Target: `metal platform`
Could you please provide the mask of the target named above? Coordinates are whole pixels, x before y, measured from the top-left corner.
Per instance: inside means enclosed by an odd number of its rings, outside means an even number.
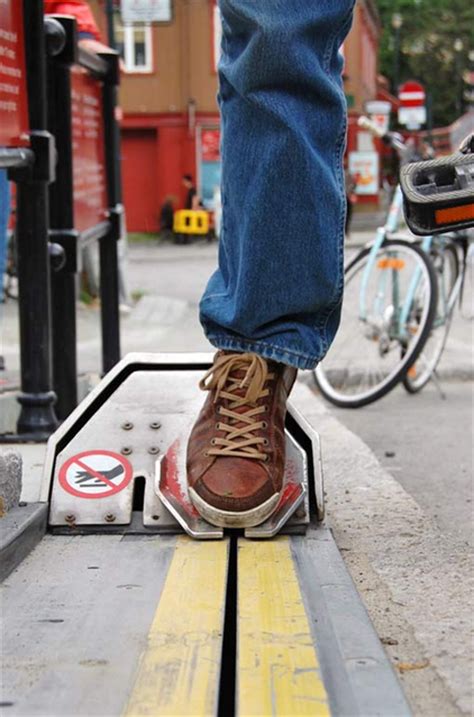
[[[209,355],[176,355],[130,354],[117,365],[71,415],[49,441],[42,490],[42,499],[50,502],[49,527],[57,532],[177,533],[186,530],[193,538],[206,539],[223,538],[224,531],[206,523],[192,506],[187,493],[185,459],[188,436],[205,396],[197,387],[203,371],[212,364]],[[281,501],[272,517],[261,525],[245,531],[247,537],[270,538],[279,533],[304,534],[312,518],[320,521],[323,516],[323,484],[319,436],[290,403],[286,428],[286,460],[284,484]]]
[[[286,489],[298,493],[299,506],[273,540],[253,540],[235,532],[202,542],[178,534],[183,529],[174,516],[173,496],[183,505],[184,452],[191,420],[204,400],[196,381],[209,366],[209,356],[139,355],[126,357],[82,403],[49,442],[42,486],[43,507],[49,503],[49,532],[2,584],[3,654],[2,714],[18,717],[105,717],[166,717],[170,715],[224,717],[303,715],[367,717],[408,717],[411,711],[329,531],[323,521],[323,492],[319,440],[316,432],[292,406],[288,411]],[[269,537],[275,526],[267,525],[263,533],[251,537]],[[197,533],[215,529],[197,524]]]

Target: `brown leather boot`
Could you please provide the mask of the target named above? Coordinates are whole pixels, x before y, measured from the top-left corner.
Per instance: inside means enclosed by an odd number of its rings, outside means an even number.
[[[287,398],[296,377],[296,369],[263,358],[255,354],[218,351],[213,366],[200,382],[200,388],[210,392],[190,435],[187,456],[187,473],[190,498],[198,511],[209,523],[224,527],[250,527],[260,524],[270,516],[278,504],[282,488],[285,462],[285,443],[284,426]]]

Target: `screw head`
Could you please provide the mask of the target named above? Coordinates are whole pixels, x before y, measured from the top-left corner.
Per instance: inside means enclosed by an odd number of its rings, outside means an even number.
[[[133,423],[129,421],[126,421],[121,424],[121,428],[124,430],[128,430],[126,431],[133,429]]]
[[[295,517],[301,519],[305,517],[306,513],[305,508],[302,506],[295,511]]]
[[[158,521],[159,519],[159,515],[153,515],[151,516],[153,520]]]
[[[160,427],[161,429],[161,423],[158,421],[154,421],[149,424],[151,429],[156,430],[158,430]]]
[[[121,453],[124,455],[130,455],[133,451],[133,449],[132,448],[128,446],[124,446],[121,450]]]
[[[69,514],[65,516],[65,522],[69,524],[74,524],[76,520],[75,516],[73,514]]]
[[[109,513],[105,515],[105,521],[110,523],[115,521],[116,517],[114,514]]]
[[[150,448],[149,446],[148,452],[153,455],[154,455],[158,454],[160,450],[159,447],[155,446],[151,446]]]

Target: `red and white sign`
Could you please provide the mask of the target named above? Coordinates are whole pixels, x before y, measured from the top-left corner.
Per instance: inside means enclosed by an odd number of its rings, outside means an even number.
[[[401,124],[405,124],[410,129],[417,129],[426,122],[425,91],[423,85],[416,81],[411,80],[400,85],[399,94],[400,105],[398,115],[398,119]]]
[[[220,160],[220,130],[216,128],[203,128],[201,134],[202,161],[207,161],[216,162]]]
[[[18,0],[0,0],[0,146],[12,148],[27,145],[28,119],[27,90],[24,51],[23,22],[23,3]]]
[[[423,85],[415,81],[411,80],[402,84],[399,89],[399,99],[402,107],[417,107],[425,105],[425,91]]]
[[[115,494],[127,487],[133,476],[133,469],[128,460],[119,454],[104,450],[82,452],[72,457],[61,466],[58,479],[60,484],[65,491],[77,497],[88,499],[101,499]]]
[[[108,206],[105,175],[104,130],[102,104],[102,85],[84,70],[78,67],[74,67],[71,74],[73,163],[74,211],[75,227],[81,232],[89,229],[106,220],[108,215]]]
[[[389,124],[391,108],[391,104],[386,101],[375,100],[373,101],[366,102],[366,111],[370,116],[370,117],[382,134],[386,134],[389,129]]]

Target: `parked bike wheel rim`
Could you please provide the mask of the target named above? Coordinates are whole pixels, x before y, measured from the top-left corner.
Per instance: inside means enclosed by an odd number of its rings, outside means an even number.
[[[441,246],[436,240],[430,252],[430,256],[435,272],[438,288],[438,298],[436,312],[431,329],[424,345],[418,356],[408,369],[403,379],[403,384],[408,393],[417,393],[428,383],[439,362],[445,347],[450,327],[454,306],[449,306],[451,295],[459,275],[459,259],[455,244],[451,241]]]
[[[407,369],[416,359],[428,336],[437,306],[437,287],[436,278],[431,261],[420,248],[407,240],[386,240],[374,257],[370,247],[364,248],[348,265],[345,272],[345,290],[340,329],[331,350],[314,372],[316,382],[322,393],[329,401],[338,406],[357,408],[368,404],[384,396],[402,379]],[[401,318],[403,306],[408,317],[401,329],[402,339],[394,338],[392,326],[397,320],[393,316]],[[361,305],[367,309],[369,315],[361,319]],[[365,291],[360,288],[364,275],[366,283]],[[397,290],[400,295],[400,301],[393,299]],[[381,292],[381,285],[386,293]]]

